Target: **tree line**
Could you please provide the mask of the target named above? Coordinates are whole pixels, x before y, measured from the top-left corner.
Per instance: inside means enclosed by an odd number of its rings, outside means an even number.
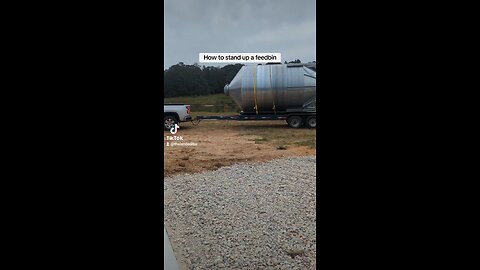
[[[189,65],[185,65],[182,61],[177,64],[172,66],[164,71],[164,98],[187,96],[196,96],[222,93],[225,85],[231,82],[243,65],[241,64],[233,64],[227,65],[221,68],[209,66],[201,66],[197,64]],[[287,63],[302,63],[299,59]]]

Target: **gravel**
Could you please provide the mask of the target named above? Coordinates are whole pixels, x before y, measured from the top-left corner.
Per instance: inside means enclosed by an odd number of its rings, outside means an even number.
[[[181,269],[316,269],[316,157],[290,157],[257,164],[242,163],[198,174],[188,174],[165,178],[164,183],[165,202],[164,207],[164,222]]]

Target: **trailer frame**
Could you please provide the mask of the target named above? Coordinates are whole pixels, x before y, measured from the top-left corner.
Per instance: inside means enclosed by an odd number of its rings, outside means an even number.
[[[216,120],[214,121],[222,120],[245,121],[273,120],[286,120],[290,127],[295,128],[299,128],[304,125],[309,128],[316,128],[316,112],[308,111],[301,111],[297,112],[290,112],[278,114],[243,114],[222,116],[218,115],[208,116],[199,115],[194,119],[197,120],[197,124],[203,120]]]

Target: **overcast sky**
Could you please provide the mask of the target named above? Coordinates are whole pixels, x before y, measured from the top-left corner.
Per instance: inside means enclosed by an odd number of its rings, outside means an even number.
[[[164,21],[165,25],[164,48],[164,69],[180,62],[191,64],[198,62],[198,53],[282,53],[282,62],[299,59],[303,62],[316,61],[315,43],[316,23],[316,5],[315,0],[164,0]],[[199,65],[214,66],[219,64],[201,63]]]

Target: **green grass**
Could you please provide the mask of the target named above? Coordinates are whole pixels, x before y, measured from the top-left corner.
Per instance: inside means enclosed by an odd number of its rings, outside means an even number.
[[[215,112],[197,111],[191,111],[190,115],[194,118],[199,115],[205,116],[220,115],[220,116],[233,115],[237,114],[237,112]]]
[[[306,146],[313,149],[314,148],[316,147],[316,138],[308,138],[308,139],[301,141],[296,142],[293,144],[300,146]]]
[[[212,105],[220,103],[228,104],[229,103],[234,103],[232,99],[230,97],[223,94],[215,94],[211,95],[203,96],[180,97],[168,98],[164,98],[164,103],[184,103],[195,104]]]
[[[259,137],[257,138],[251,139],[247,139],[250,141],[254,141],[255,144],[261,144],[268,141],[268,139],[267,138]]]
[[[258,128],[253,125],[250,128],[242,130],[241,132],[246,135],[253,135],[257,136],[254,143],[259,143],[268,142],[277,146],[277,149],[281,150],[285,149],[289,146],[305,146],[312,149],[316,148],[316,131],[313,129],[300,128],[300,129],[289,128],[285,126],[280,129],[277,127],[259,126]]]
[[[164,98],[164,103],[183,103],[191,105],[191,112],[199,112],[210,112],[215,113],[212,115],[219,115],[232,114],[239,113],[241,110],[235,103],[231,98],[223,94],[216,94],[212,95],[202,96],[182,97],[168,98]],[[203,106],[205,105],[214,105],[212,106]],[[201,115],[206,115],[205,113]]]

